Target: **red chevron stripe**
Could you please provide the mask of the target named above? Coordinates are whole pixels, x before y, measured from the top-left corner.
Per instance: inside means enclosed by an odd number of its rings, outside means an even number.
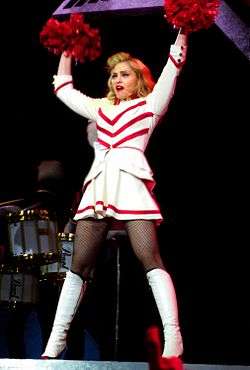
[[[109,124],[112,125],[114,124],[112,123],[113,121],[106,116],[102,111],[101,108],[99,108],[98,113],[101,118]]]
[[[136,117],[124,125],[119,129],[113,133],[110,131],[105,129],[98,125],[97,124],[97,129],[107,135],[111,137],[114,137],[118,135],[126,129],[131,126],[135,123],[140,121],[144,119],[145,118],[154,116],[152,112],[146,112]]]
[[[105,134],[109,136],[109,137],[113,137],[113,133],[108,130],[107,130],[103,128],[97,124],[96,126],[98,131],[100,131]]]
[[[101,108],[99,108],[98,113],[102,119],[106,121],[108,124],[113,125],[127,112],[138,107],[146,104],[146,101],[144,100],[134,105],[129,107],[123,111],[121,112],[113,119],[112,120],[109,118],[103,113]]]
[[[110,144],[98,138],[97,141],[102,145],[108,148],[110,148]]]
[[[136,137],[141,136],[145,134],[149,131],[148,127],[147,129],[143,129],[136,132],[125,137],[111,146],[115,147],[114,148],[125,142],[130,140]]]
[[[98,201],[97,200],[96,205],[102,205],[104,210],[106,210],[109,208],[119,214],[160,214],[160,211],[158,210],[122,210],[110,204],[108,206],[104,206],[104,205],[103,201]],[[94,205],[90,205],[86,207],[77,211],[76,214],[80,214],[84,212],[89,209],[95,209],[95,207]]]
[[[185,63],[185,61],[181,62],[177,62],[171,54],[169,54],[169,57],[170,59],[178,69],[182,67]]]
[[[114,148],[118,147],[119,145],[136,137],[141,136],[145,134],[150,130],[148,129],[143,129],[136,132],[125,137],[119,141],[114,144],[112,144],[113,149]],[[109,148],[112,146],[110,144],[98,138],[97,141],[102,145],[108,148]]]

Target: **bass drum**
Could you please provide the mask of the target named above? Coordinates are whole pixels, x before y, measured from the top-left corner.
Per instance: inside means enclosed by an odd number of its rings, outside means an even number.
[[[33,265],[39,265],[52,262],[58,258],[57,251],[57,242],[56,238],[57,232],[57,224],[55,216],[46,209],[33,209],[31,210],[21,210],[20,212],[8,215],[9,246],[11,258],[15,263],[27,263]]]
[[[39,300],[39,294],[38,281],[37,277],[31,274],[19,273],[0,273],[0,305],[8,305],[14,307],[21,304],[37,304]]]

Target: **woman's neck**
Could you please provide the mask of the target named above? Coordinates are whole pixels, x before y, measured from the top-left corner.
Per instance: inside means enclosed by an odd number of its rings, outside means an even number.
[[[118,105],[122,102],[133,100],[139,97],[138,96],[136,93],[130,96],[125,99],[120,99],[116,97],[115,97],[114,101],[114,105]]]

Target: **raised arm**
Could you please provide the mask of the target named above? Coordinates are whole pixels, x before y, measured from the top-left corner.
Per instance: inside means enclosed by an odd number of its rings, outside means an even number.
[[[77,90],[73,88],[72,67],[72,58],[68,56],[64,53],[62,53],[59,63],[57,73],[54,77],[54,82],[53,80],[54,88],[54,92],[59,99],[66,105],[76,113],[88,119],[96,120],[97,116],[97,112],[99,105],[101,99],[96,99],[89,97]]]
[[[186,59],[187,45],[187,36],[179,32],[175,42],[170,48],[169,58],[151,94],[148,95],[147,99],[153,112],[156,116],[155,124],[159,121],[160,117],[165,114],[168,108],[170,101],[174,94],[177,78],[181,71]]]

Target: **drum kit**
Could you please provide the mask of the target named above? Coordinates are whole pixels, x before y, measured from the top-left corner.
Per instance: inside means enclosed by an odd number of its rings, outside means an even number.
[[[6,305],[11,308],[15,308],[19,305],[27,304],[35,304],[39,302],[39,284],[50,283],[61,286],[71,265],[73,249],[74,237],[74,233],[58,233],[58,225],[55,213],[50,210],[41,208],[23,209],[14,204],[14,201],[4,203],[0,204],[0,305]]]

